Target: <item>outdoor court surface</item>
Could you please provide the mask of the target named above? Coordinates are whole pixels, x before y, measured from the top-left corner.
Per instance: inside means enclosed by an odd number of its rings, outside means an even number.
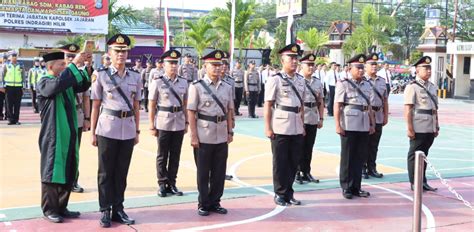
[[[129,173],[125,205],[127,214],[136,220],[136,224],[129,226],[113,223],[112,231],[160,231],[181,230],[196,231],[200,230],[223,231],[410,231],[412,223],[412,192],[409,188],[406,166],[408,143],[403,115],[402,95],[390,95],[390,122],[384,129],[379,149],[378,170],[385,174],[384,178],[363,180],[363,188],[371,193],[371,197],[347,200],[342,197],[338,179],[340,140],[335,131],[333,118],[325,117],[324,127],[318,131],[312,165],[312,174],[322,180],[317,184],[294,185],[296,198],[302,201],[302,206],[277,207],[273,202],[271,143],[263,134],[263,119],[246,119],[246,106],[242,106],[243,117],[239,117],[236,124],[234,142],[230,144],[227,172],[235,177],[232,181],[226,181],[226,189],[221,204],[230,211],[227,215],[212,214],[207,217],[197,216],[196,170],[188,136],[185,136],[177,184],[185,193],[183,197],[174,196],[161,198],[156,195],[157,190],[155,160],[157,146],[155,138],[146,133],[148,126],[144,111],[142,117],[140,142],[135,148]],[[72,193],[69,208],[83,213],[79,219],[67,220],[61,224],[53,224],[44,220],[39,206],[40,200],[39,153],[38,146],[39,116],[32,113],[31,107],[23,107],[20,117],[21,126],[7,126],[5,121],[0,121],[0,231],[100,231],[99,223],[97,183],[97,148],[90,146],[90,131],[84,134],[80,157],[80,184],[86,189],[85,193]],[[474,203],[474,103],[449,99],[440,101],[440,116],[441,132],[430,150],[429,159],[451,187],[468,202]],[[462,203],[434,175],[433,171],[428,171],[429,184],[439,188],[437,192],[424,193],[422,226],[425,231],[474,231],[474,211]],[[256,111],[262,116],[262,108]]]

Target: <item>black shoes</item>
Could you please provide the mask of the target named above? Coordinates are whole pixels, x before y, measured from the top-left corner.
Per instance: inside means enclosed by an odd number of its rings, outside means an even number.
[[[297,205],[301,205],[301,201],[294,199],[296,198],[292,198],[286,202],[288,203],[286,204]]]
[[[370,195],[370,193],[366,191],[359,189],[360,190],[356,190],[352,191],[352,195],[360,197],[369,197]]]
[[[77,193],[82,193],[84,192],[84,188],[82,188],[77,182],[75,183],[74,184],[71,191]]]
[[[204,207],[199,207],[198,210],[198,215],[203,216],[208,216],[210,213],[208,209]]]
[[[175,185],[170,185],[166,188],[166,192],[177,196],[183,196],[183,192],[178,189]]]
[[[225,180],[232,180],[233,178],[233,176],[231,175],[225,175]]]
[[[130,225],[135,223],[135,220],[128,217],[128,216],[123,210],[119,210],[121,211],[114,212],[112,216],[112,221],[118,222],[122,224]]]
[[[382,178],[383,176],[383,174],[382,173],[378,173],[376,169],[372,169],[374,170],[370,170],[368,173],[368,175],[376,178]]]
[[[365,179],[369,179],[369,175],[368,174],[367,169],[363,168],[362,171],[362,178]]]
[[[48,215],[44,215],[44,218],[48,221],[54,223],[62,223],[64,220],[65,219],[61,216],[57,214],[52,214]]]
[[[288,204],[283,197],[277,196],[275,196],[274,199],[275,204],[282,206],[287,206]]]
[[[309,182],[318,183],[319,183],[319,179],[313,177],[310,173],[307,173],[303,175],[303,180],[305,180]]]
[[[352,199],[353,197],[352,191],[345,189],[344,189],[342,193],[343,197],[347,199]]]
[[[303,178],[300,172],[298,171],[296,174],[295,178],[295,182],[299,184],[303,184]]]
[[[102,214],[99,223],[100,221],[100,226],[104,228],[107,228],[111,226],[111,223],[110,210],[105,210],[107,211],[102,211],[101,214]]]
[[[80,212],[74,211],[70,211],[66,208],[60,215],[61,216],[64,218],[77,218],[81,215]]]
[[[427,184],[428,183],[423,183],[423,190],[426,191],[434,191],[432,192],[437,191],[437,188],[434,188]]]
[[[213,212],[220,214],[226,214],[228,213],[227,209],[224,208],[219,205],[217,205],[215,206],[210,208],[210,211]]]
[[[167,193],[167,190],[165,185],[160,185],[159,188],[158,192],[158,196],[162,197],[166,197]]]

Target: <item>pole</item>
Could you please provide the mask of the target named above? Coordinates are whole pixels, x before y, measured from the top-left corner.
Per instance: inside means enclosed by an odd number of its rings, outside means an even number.
[[[412,231],[416,232],[420,232],[421,230],[421,217],[422,199],[423,185],[424,163],[425,154],[421,151],[416,151],[415,154],[415,175],[414,186],[413,209],[413,224]]]
[[[353,8],[354,0],[351,0],[351,6],[350,21],[350,35],[352,35],[352,31],[353,19]]]

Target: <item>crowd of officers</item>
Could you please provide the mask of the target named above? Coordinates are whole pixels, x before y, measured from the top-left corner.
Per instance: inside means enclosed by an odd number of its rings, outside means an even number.
[[[177,50],[165,51],[153,66],[152,60],[147,61],[146,68],[142,68],[139,60],[133,68],[125,68],[131,41],[127,35],[117,34],[108,40],[109,52],[103,56],[103,66],[95,71],[91,66],[90,55],[80,51],[79,46],[71,44],[60,48],[63,53],[46,56],[50,61],[63,56],[68,67],[52,71],[52,62],[43,76],[52,78],[58,91],[53,94],[43,94],[51,88],[41,82],[42,98],[61,102],[67,107],[70,103],[77,113],[69,122],[76,127],[62,139],[69,138],[68,144],[80,144],[82,131],[92,130],[92,145],[98,147],[98,185],[101,227],[110,227],[112,220],[126,225],[136,223],[124,211],[123,203],[128,171],[134,147],[139,141],[140,102],[144,103],[149,119],[148,133],[156,138],[158,150],[156,160],[158,195],[164,197],[171,195],[184,195],[177,187],[177,176],[183,139],[186,133],[190,134],[197,169],[198,203],[197,213],[204,217],[211,213],[226,214],[227,210],[219,204],[223,195],[229,144],[233,141],[235,122],[235,117],[241,115],[239,108],[242,97],[246,97],[249,105],[249,117],[256,118],[255,106],[259,104],[259,94],[264,108],[264,133],[270,139],[273,156],[274,203],[282,206],[302,204],[294,196],[293,183],[320,182],[311,175],[311,161],[317,130],[323,127],[325,106],[327,106],[327,116],[334,116],[337,132],[341,138],[340,184],[344,198],[367,197],[371,194],[361,189],[361,179],[372,177],[383,178],[376,168],[377,151],[383,128],[388,122],[389,71],[386,66],[381,71],[377,68],[379,59],[377,54],[357,55],[348,60],[341,73],[338,69],[339,64],[331,63],[331,70],[325,70],[325,64],[316,64],[317,57],[311,53],[305,55],[298,44],[289,44],[280,50],[281,69],[268,66],[258,71],[252,61],[247,71],[243,71],[241,62],[236,62],[234,69],[229,69],[229,53],[217,49],[202,57],[203,70],[199,72],[193,64],[191,56],[187,54],[182,65],[178,66],[181,55]],[[417,70],[417,79],[408,86],[405,95],[405,111],[410,141],[408,164],[410,181],[413,185],[414,152],[422,149],[426,154],[438,132],[436,88],[429,80],[431,66],[429,57],[423,57],[414,65]],[[83,188],[77,184],[78,149],[53,151],[46,149],[40,141],[42,159],[61,154],[67,164],[52,168],[42,162],[42,181],[44,185],[42,207],[46,219],[52,222],[62,222],[64,218],[76,218],[80,213],[67,210],[67,202],[71,191],[82,192]],[[15,56],[13,52],[3,74],[7,95],[17,96],[15,90],[10,90],[24,77],[17,77]],[[35,73],[41,69],[41,60],[37,59],[29,73]],[[34,91],[38,75],[31,74],[30,89]],[[8,101],[12,123],[18,122],[14,115],[15,109]],[[56,168],[70,174],[58,181]],[[59,100],[58,94],[66,98],[74,90],[74,101]],[[42,125],[55,126],[44,117],[42,112]],[[44,111],[46,105],[34,106],[35,111]],[[423,188],[432,191],[436,190],[428,185],[425,178]],[[82,86],[87,84],[91,85],[90,91],[83,91]],[[55,128],[56,133],[65,131]]]

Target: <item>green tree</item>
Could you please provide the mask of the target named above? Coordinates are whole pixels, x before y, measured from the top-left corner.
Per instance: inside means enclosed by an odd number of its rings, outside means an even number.
[[[302,40],[307,47],[311,49],[311,53],[318,53],[324,46],[329,40],[329,35],[325,32],[324,31],[318,32],[318,28],[311,28],[305,31],[299,31],[297,34],[298,39]]]
[[[109,3],[108,26],[109,24],[107,38],[109,38],[116,34],[121,32],[120,28],[113,24],[114,21],[119,21],[131,26],[136,25],[138,21],[137,16],[136,18],[137,12],[137,11],[133,9],[130,5],[126,6],[118,6],[117,2],[119,1],[117,0],[110,0]]]
[[[201,58],[205,49],[211,45],[213,41],[217,39],[214,33],[212,33],[213,28],[208,17],[203,17],[195,22],[186,20],[185,23],[190,29],[186,33],[186,44],[195,48],[198,54],[199,58]]]
[[[76,35],[74,36],[67,36],[63,39],[56,42],[56,45],[61,46],[63,46],[69,44],[75,44],[80,46],[81,48],[86,40],[86,37],[83,35]]]
[[[254,39],[252,43],[254,48],[258,48],[263,49],[269,48],[271,46],[271,42],[265,37],[256,37],[258,38]]]
[[[275,40],[274,47],[271,52],[270,57],[272,64],[274,64],[281,65],[280,58],[278,51],[285,46],[286,35],[286,31],[287,23],[280,20],[280,24],[276,27],[274,39],[275,37]]]
[[[396,25],[395,19],[385,15],[378,15],[375,9],[372,5],[366,5],[362,11],[361,18],[361,25],[356,28],[351,37],[349,37],[343,46],[343,50],[346,55],[350,54],[354,51],[357,53],[368,53],[375,47],[382,47],[389,44],[390,40],[388,34],[392,33]],[[381,30],[385,28],[386,32]]]
[[[262,18],[255,18],[255,9],[258,5],[256,4],[254,0],[245,1],[241,0],[236,0],[235,5],[236,8],[234,38],[239,41],[244,41],[252,34],[256,31],[260,29],[266,24],[266,20]],[[225,41],[229,41],[231,21],[231,15],[232,5],[230,1],[229,1],[226,8],[216,8],[211,11],[211,16],[214,20],[213,22],[213,26],[224,35],[227,36]],[[239,59],[242,55],[242,46],[238,46],[239,50]]]

